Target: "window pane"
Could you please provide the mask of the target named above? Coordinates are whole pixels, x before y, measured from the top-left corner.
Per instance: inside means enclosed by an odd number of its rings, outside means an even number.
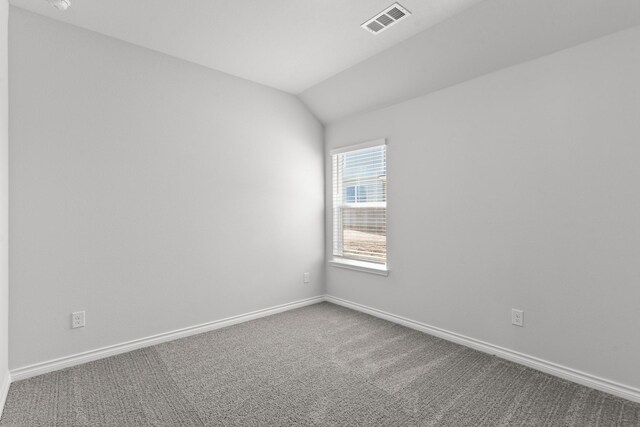
[[[381,263],[386,263],[386,208],[382,207],[359,207],[353,208],[345,206],[342,210],[343,238],[343,256],[350,258]]]
[[[386,264],[386,146],[382,145],[366,149],[341,153],[333,156],[333,193],[334,215],[334,256],[352,259]]]

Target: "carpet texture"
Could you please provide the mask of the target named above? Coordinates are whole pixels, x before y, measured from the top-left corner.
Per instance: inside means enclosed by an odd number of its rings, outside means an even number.
[[[328,303],[314,305],[89,363],[12,384],[0,426],[264,426],[268,425],[333,426],[640,426],[640,405],[584,387],[364,314]]]

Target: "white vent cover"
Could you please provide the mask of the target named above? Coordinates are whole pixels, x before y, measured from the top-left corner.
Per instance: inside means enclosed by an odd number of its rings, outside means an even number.
[[[401,20],[412,14],[412,13],[398,3],[395,3],[360,26],[371,33],[377,34]]]
[[[59,10],[63,11],[67,10],[70,6],[70,0],[48,0],[49,3],[54,7]]]

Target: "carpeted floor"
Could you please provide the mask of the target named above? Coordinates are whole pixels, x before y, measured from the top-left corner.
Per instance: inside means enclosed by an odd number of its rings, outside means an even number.
[[[253,426],[257,425],[334,426],[368,425],[397,426],[640,426],[640,405],[599,392],[382,320],[328,303],[322,303],[44,375],[12,384],[0,426]]]

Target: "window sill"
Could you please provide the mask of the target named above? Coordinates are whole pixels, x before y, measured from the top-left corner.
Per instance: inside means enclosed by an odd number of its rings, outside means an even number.
[[[389,271],[386,265],[377,264],[373,263],[352,260],[342,259],[334,259],[329,261],[329,265],[336,267],[354,270],[384,276],[388,276]]]

